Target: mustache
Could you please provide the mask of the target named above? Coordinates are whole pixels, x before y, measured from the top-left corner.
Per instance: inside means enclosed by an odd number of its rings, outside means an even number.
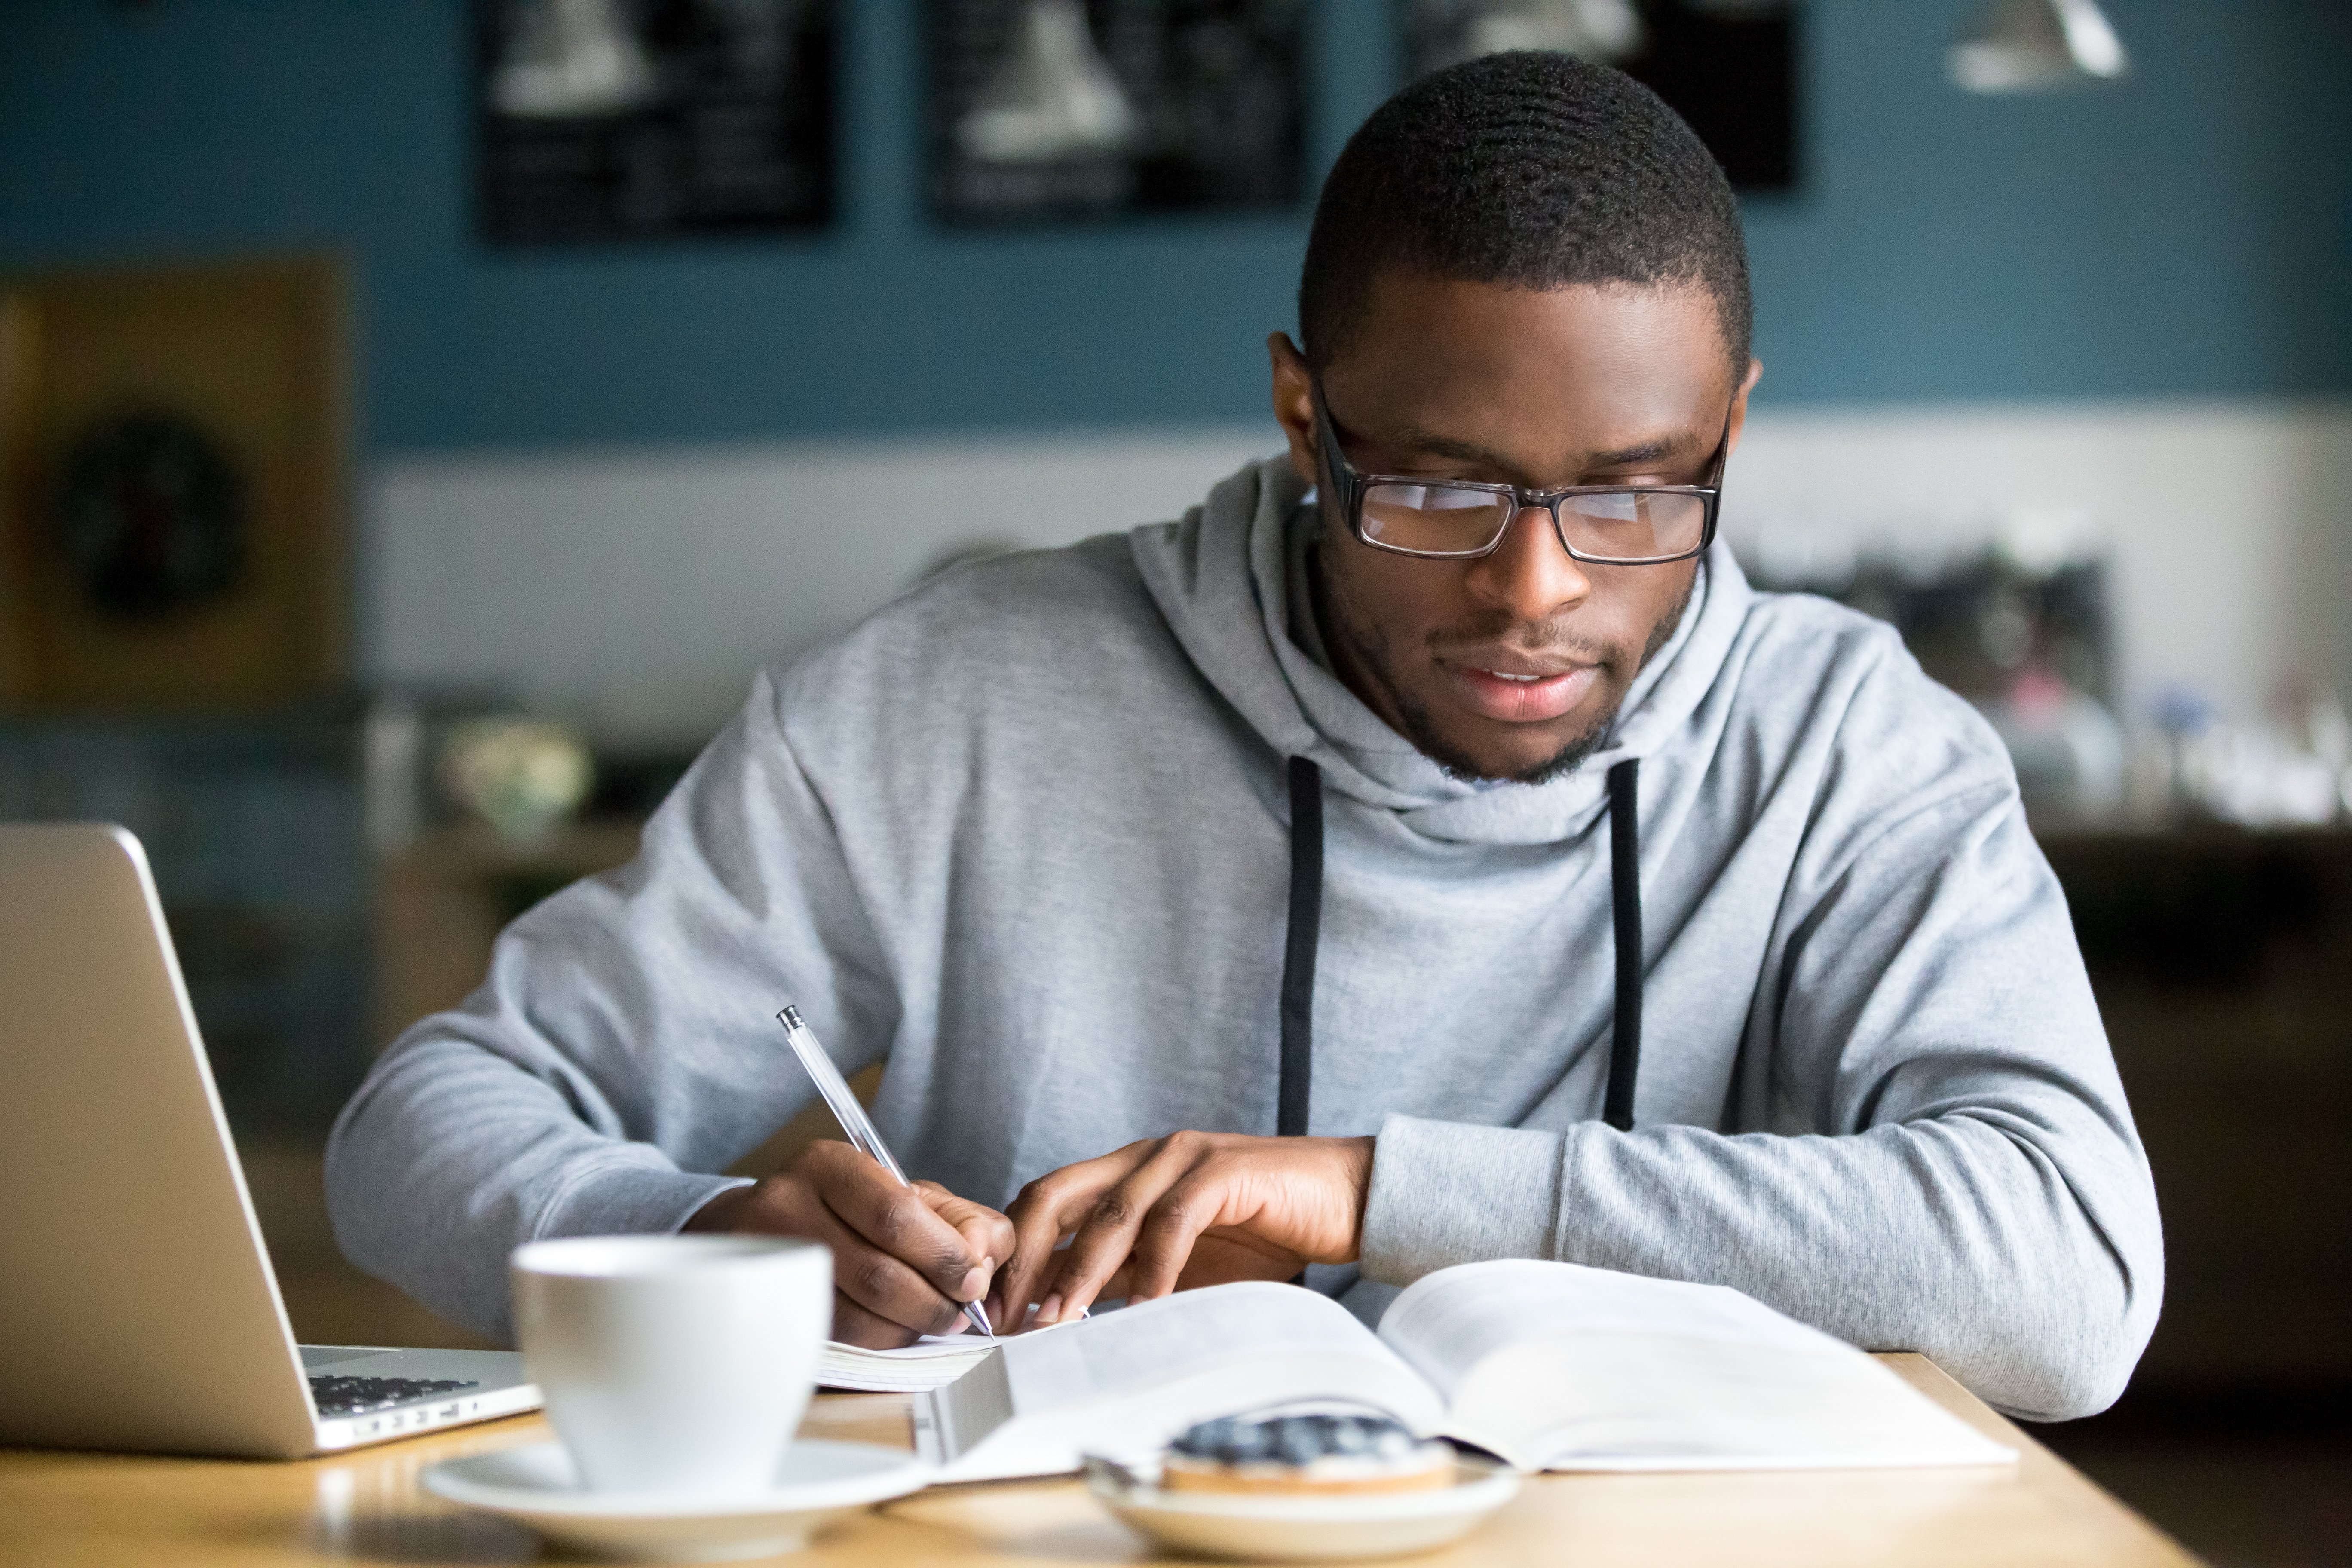
[[[1654,625],[1639,649],[1627,643],[1607,641],[1572,632],[1559,621],[1524,622],[1499,616],[1487,622],[1431,631],[1424,639],[1424,650],[1433,657],[1447,658],[1463,654],[1496,649],[1534,660],[1565,656],[1574,662],[1593,664],[1622,670],[1646,661],[1670,641],[1689,610],[1696,585],[1696,574],[1669,609]]]
[[[1448,627],[1431,631],[1424,639],[1425,651],[1438,657],[1499,649],[1536,660],[1565,657],[1577,663],[1610,665],[1622,662],[1633,651],[1623,646],[1573,633],[1555,624],[1497,620],[1490,625]]]

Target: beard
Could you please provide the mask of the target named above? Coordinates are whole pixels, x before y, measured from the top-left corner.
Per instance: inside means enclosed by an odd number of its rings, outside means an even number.
[[[1513,783],[1537,786],[1570,774],[1608,741],[1622,704],[1614,704],[1547,758],[1528,767],[1501,774],[1489,772],[1445,739],[1426,708],[1412,700],[1398,679],[1388,641],[1344,612],[1323,616],[1327,637],[1336,630],[1356,659],[1386,689],[1397,707],[1403,736],[1451,778],[1470,783]],[[1695,590],[1698,574],[1693,573],[1677,598],[1651,628],[1640,657],[1627,677],[1626,687],[1676,632]],[[1336,610],[1338,602],[1311,554],[1308,561],[1319,582],[1315,600]]]
[[[1498,775],[1489,773],[1444,740],[1425,709],[1400,694],[1396,698],[1406,738],[1451,778],[1469,783],[1513,783],[1538,786],[1572,773],[1590,754],[1601,747],[1615,719],[1613,707],[1582,732],[1574,736],[1550,756],[1531,767]]]

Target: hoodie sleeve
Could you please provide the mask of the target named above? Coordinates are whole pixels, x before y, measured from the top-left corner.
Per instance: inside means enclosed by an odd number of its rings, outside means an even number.
[[[1659,1277],[1729,1285],[1866,1349],[1923,1352],[1997,1407],[2031,1419],[2064,1419],[2104,1409],[2119,1393],[2154,1327],[2161,1298],[2162,1250],[2153,1186],[2079,956],[2061,889],[2030,834],[2005,769],[1997,776],[1878,797],[1878,811],[1824,809],[1791,877],[1789,900],[1743,1049],[1769,1063],[1730,1130],[1580,1122],[1562,1132],[1473,1128],[1392,1116],[1381,1131],[1361,1247],[1366,1276],[1397,1285],[1476,1257],[1538,1256]]]
[[[736,1179],[714,1174],[790,1119],[813,1094],[803,1073],[777,1070],[784,1047],[772,1018],[785,1001],[797,1005],[850,1072],[881,1053],[898,1022],[895,997],[822,802],[801,769],[780,726],[776,690],[762,676],[745,708],[648,823],[639,857],[627,866],[567,889],[517,920],[497,942],[487,983],[461,1007],[421,1020],[386,1052],[337,1121],[327,1151],[326,1192],[338,1242],[357,1265],[400,1286],[438,1313],[503,1343],[511,1339],[506,1257],[516,1245],[547,1237],[673,1231]]]

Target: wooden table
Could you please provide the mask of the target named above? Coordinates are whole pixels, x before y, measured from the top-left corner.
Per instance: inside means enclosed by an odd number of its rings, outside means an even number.
[[[1581,1568],[1624,1564],[1946,1565],[2186,1564],[2195,1560],[1919,1357],[1885,1357],[1897,1373],[1977,1427],[2023,1451],[2015,1468],[1775,1474],[1538,1477],[1468,1542],[1412,1564],[1567,1564]],[[0,1449],[0,1563],[57,1568],[136,1563],[272,1565],[328,1563],[491,1564],[530,1561],[540,1550],[532,1534],[500,1519],[462,1511],[422,1492],[416,1479],[426,1466],[458,1454],[547,1438],[543,1420],[528,1416],[311,1461],[284,1464]],[[1076,1480],[940,1488],[888,1504],[831,1533],[798,1560],[808,1568],[889,1563],[1075,1565],[1146,1561],[1150,1551],[1093,1502]],[[804,1429],[806,1435],[908,1446],[908,1400],[900,1395],[821,1396]]]

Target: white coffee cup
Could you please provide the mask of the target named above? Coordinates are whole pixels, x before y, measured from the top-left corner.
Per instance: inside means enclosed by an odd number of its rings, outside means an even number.
[[[806,1409],[833,1308],[831,1252],[818,1242],[762,1237],[699,1235],[583,1237],[530,1243],[509,1259],[516,1321],[528,1373],[542,1391],[547,1414],[590,1489],[718,1497],[755,1495],[778,1484],[782,1461]]]

